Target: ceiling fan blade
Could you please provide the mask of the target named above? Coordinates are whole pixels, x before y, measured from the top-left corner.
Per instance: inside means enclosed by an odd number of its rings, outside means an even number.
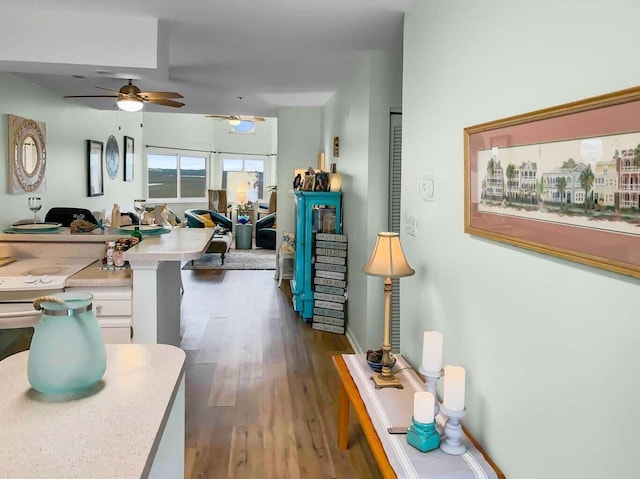
[[[262,122],[266,121],[265,118],[256,116],[244,116],[240,115],[242,116],[237,117],[242,121]]]
[[[69,95],[67,96],[63,96],[63,98],[118,98],[119,95]]]
[[[114,90],[107,88],[95,85],[95,89],[96,88],[108,91],[115,93],[121,93],[117,90]]]
[[[227,120],[231,118],[229,115],[222,115],[214,114],[210,114],[205,116],[206,118],[221,119]]]
[[[183,98],[183,96],[176,92],[140,92],[138,95],[146,98],[150,100],[153,99],[158,99],[179,98]]]
[[[150,99],[148,100],[150,103],[167,106],[174,107],[181,107],[185,105],[184,103],[179,102],[167,99],[161,99]]]

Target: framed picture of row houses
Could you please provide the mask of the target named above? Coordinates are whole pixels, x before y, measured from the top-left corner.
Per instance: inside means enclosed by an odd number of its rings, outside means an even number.
[[[640,278],[640,88],[633,88],[550,108],[464,128],[465,214],[465,232],[470,234],[632,276]]]

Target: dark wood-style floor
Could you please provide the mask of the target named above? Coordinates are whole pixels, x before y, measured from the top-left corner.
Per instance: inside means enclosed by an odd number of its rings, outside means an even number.
[[[338,380],[331,361],[332,354],[353,352],[345,336],[314,331],[293,312],[288,281],[279,290],[272,271],[239,271],[195,270],[182,272],[185,290],[182,300],[183,335],[182,346],[187,354],[186,381],[186,478],[272,478],[276,479],[289,478],[376,478],[381,477],[356,418],[351,418],[349,449],[344,452],[337,449],[337,414]]]

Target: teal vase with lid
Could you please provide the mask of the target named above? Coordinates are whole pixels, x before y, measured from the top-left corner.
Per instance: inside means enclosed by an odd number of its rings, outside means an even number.
[[[91,387],[101,379],[106,369],[106,349],[100,328],[92,308],[93,294],[83,292],[74,292],[39,298],[33,303],[37,309],[42,308],[43,313],[35,328],[27,364],[28,381],[33,388],[45,394],[57,395],[77,392]]]

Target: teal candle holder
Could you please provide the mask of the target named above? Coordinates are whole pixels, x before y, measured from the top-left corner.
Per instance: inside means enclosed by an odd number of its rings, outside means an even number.
[[[412,418],[412,423],[407,433],[407,442],[412,446],[422,452],[427,452],[438,448],[440,444],[440,437],[435,427],[435,421],[430,423],[421,423]]]

